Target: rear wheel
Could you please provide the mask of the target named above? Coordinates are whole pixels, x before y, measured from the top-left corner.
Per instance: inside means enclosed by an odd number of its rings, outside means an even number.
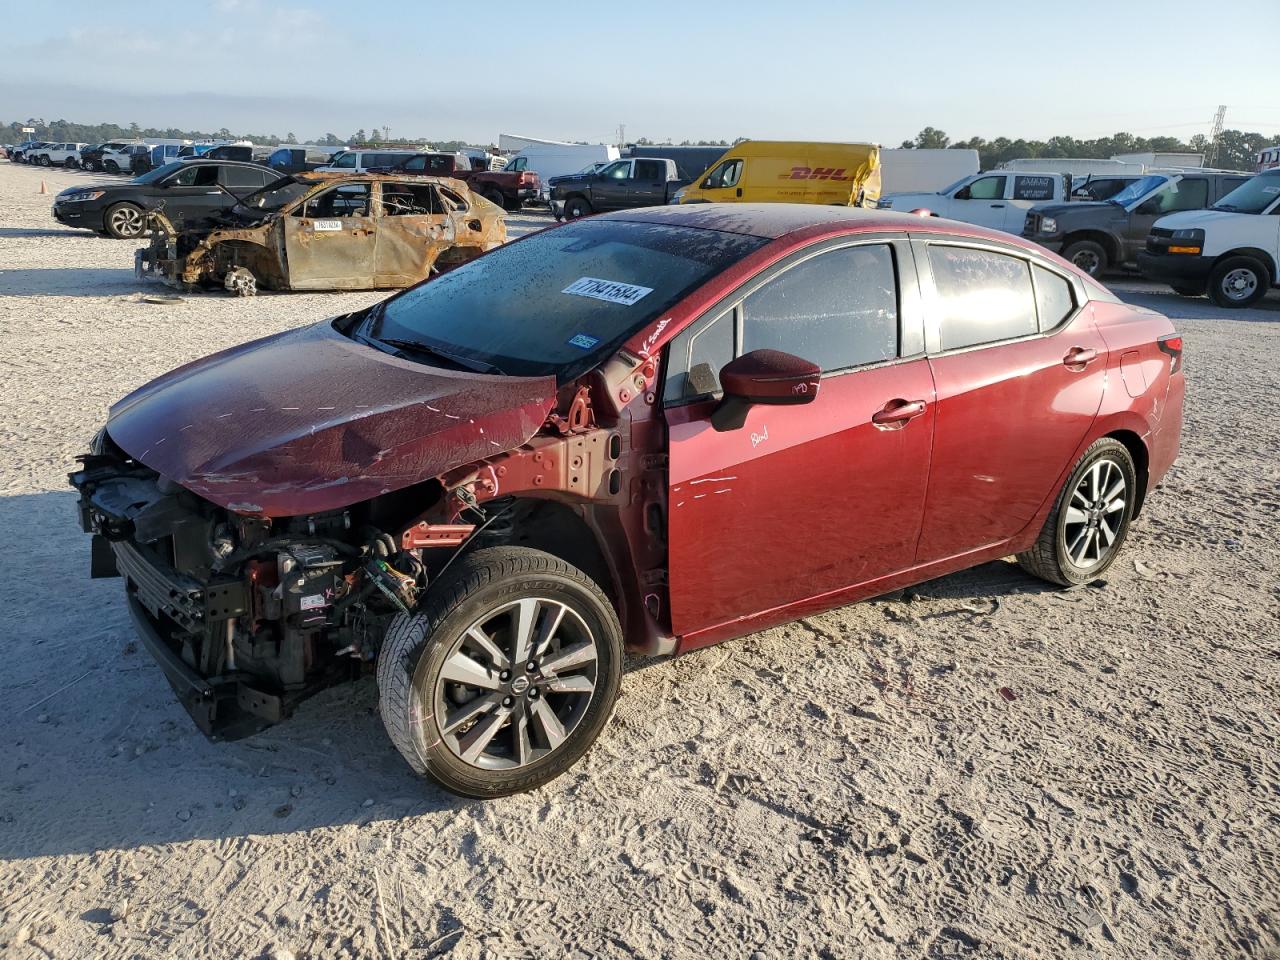
[[[1226,258],[1214,268],[1210,275],[1208,291],[1210,297],[1218,306],[1230,308],[1248,307],[1264,296],[1271,283],[1271,279],[1266,267],[1256,258],[1244,256]]]
[[[1105,272],[1109,265],[1109,258],[1107,252],[1103,246],[1095,241],[1089,240],[1079,240],[1068,245],[1063,251],[1062,256],[1080,269],[1092,276],[1096,277]]]
[[[504,199],[501,191],[493,187],[488,187],[481,195],[490,202],[500,207],[504,207]]]
[[[145,218],[142,209],[132,203],[118,203],[108,208],[104,217],[104,226],[110,236],[120,239],[132,239],[141,236],[145,229]]]
[[[107,173],[114,174],[120,174],[120,168],[117,162],[113,160],[107,160],[104,164],[104,168]]]
[[[471,797],[494,797],[536,788],[562,774],[584,754],[606,724],[616,700],[622,666],[622,632],[613,608],[598,586],[581,571],[548,554],[523,547],[482,548],[462,557],[430,591],[419,612],[397,617],[386,635],[377,664],[380,712],[392,742],[411,767],[458,794]]]
[[[76,169],[79,165],[75,158],[69,156],[64,162],[64,166],[70,169]]]
[[[1027,571],[1044,580],[1064,586],[1080,585],[1100,577],[1114,561],[1124,543],[1137,500],[1137,476],[1132,458],[1125,445],[1112,438],[1102,438],[1090,446],[1071,473],[1035,544],[1027,551],[1017,555],[1018,562]]]

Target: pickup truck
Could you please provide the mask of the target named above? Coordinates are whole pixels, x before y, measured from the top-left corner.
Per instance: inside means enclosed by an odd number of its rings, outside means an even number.
[[[459,153],[422,152],[410,156],[392,165],[371,167],[371,171],[389,173],[408,173],[439,177],[450,177],[466,182],[471,190],[493,203],[510,211],[519,210],[525,201],[536,197],[541,186],[537,173],[529,170],[509,171],[480,168],[466,155]]]
[[[674,160],[659,158],[628,158],[611,162],[595,172],[552,178],[550,182],[550,205],[557,219],[573,219],[597,212],[669,204],[678,190],[689,182],[679,176]]]
[[[30,162],[48,167],[57,166],[72,168],[79,168],[80,150],[87,144],[77,143],[56,142],[28,152],[27,156]]]
[[[1041,203],[1026,213],[1020,235],[1061,255],[1092,276],[1098,276],[1111,269],[1135,262],[1157,218],[1180,211],[1203,210],[1245,182],[1251,174],[1214,171],[1144,175],[1102,202]]]
[[[937,216],[980,225],[1015,233],[1022,231],[1027,211],[1035,204],[1050,201],[1065,201],[1070,194],[1071,180],[1068,174],[994,170],[965,177],[936,193],[893,193],[881,197],[878,208],[909,212],[916,209],[926,209]]]

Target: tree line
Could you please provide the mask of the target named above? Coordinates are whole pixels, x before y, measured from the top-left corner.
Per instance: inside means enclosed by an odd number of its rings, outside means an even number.
[[[1081,139],[1059,135],[1045,140],[1014,139],[999,137],[989,141],[979,136],[962,141],[953,141],[941,130],[930,126],[924,128],[915,138],[902,143],[901,148],[934,149],[957,148],[978,150],[981,169],[989,169],[1011,160],[1025,158],[1077,158],[1106,159],[1118,154],[1150,152],[1204,153],[1206,165],[1224,169],[1250,171],[1255,169],[1257,152],[1273,144],[1275,140],[1260,133],[1230,129],[1222,131],[1215,146],[1206,135],[1198,134],[1185,141],[1169,136],[1145,138],[1124,132],[1096,139]]]

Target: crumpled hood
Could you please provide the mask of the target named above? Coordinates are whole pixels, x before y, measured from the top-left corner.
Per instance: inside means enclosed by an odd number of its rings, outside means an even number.
[[[516,378],[445,370],[397,358],[346,338],[326,321],[228,349],[165,374],[113,405],[106,427],[111,439],[132,457],[215,504],[243,513],[270,516],[291,516],[337,509],[413,484],[466,464],[521,445],[542,426],[555,401],[555,378]]]

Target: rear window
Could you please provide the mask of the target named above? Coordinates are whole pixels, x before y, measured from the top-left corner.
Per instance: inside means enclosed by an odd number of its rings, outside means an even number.
[[[938,319],[942,350],[957,349],[1035,334],[1038,330],[1036,302],[1028,263],[1021,259],[986,250],[930,244],[929,259],[938,298]]]
[[[625,221],[585,220],[537,233],[390,298],[372,327],[374,336],[409,341],[493,366],[510,375],[556,375],[562,383],[584,373],[695,288],[763,245],[761,238],[709,230]]]

